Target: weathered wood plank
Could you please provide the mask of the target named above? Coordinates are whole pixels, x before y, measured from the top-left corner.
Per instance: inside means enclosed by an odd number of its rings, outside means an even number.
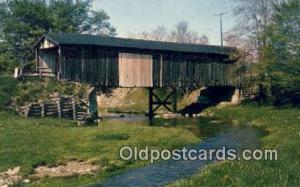
[[[153,87],[153,77],[152,73],[153,61],[153,57],[150,55],[133,54],[127,53],[120,53],[119,56],[119,83],[121,87]]]

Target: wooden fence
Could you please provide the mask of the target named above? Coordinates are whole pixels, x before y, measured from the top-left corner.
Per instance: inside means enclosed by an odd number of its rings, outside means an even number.
[[[91,103],[89,99],[90,98],[78,99],[74,98],[76,97],[55,97],[57,98],[52,98],[48,100],[38,102],[29,104],[29,105],[21,107],[19,111],[23,116],[28,117],[54,117],[68,119],[72,120],[77,121],[82,124],[87,122],[88,118],[89,120],[95,112],[91,110]]]

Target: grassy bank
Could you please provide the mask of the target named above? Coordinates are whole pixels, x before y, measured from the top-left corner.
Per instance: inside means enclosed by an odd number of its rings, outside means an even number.
[[[170,186],[244,186],[300,186],[300,119],[300,110],[296,108],[278,109],[270,107],[248,106],[240,106],[218,110],[214,116],[225,121],[234,121],[235,124],[244,125],[251,125],[262,128],[269,133],[261,139],[262,148],[273,148],[278,150],[278,161],[228,161],[215,164],[209,166],[190,179],[186,180],[181,180]]]
[[[64,178],[45,178],[38,184],[34,186],[77,186],[93,182],[98,181],[105,177],[126,169],[147,164],[142,162],[127,162],[120,160],[118,155],[120,147],[127,145],[143,147],[147,146],[159,148],[178,148],[188,144],[196,143],[200,140],[192,133],[186,130],[179,128],[168,128],[144,126],[138,123],[134,124],[128,122],[120,123],[104,122],[101,126],[85,127],[77,127],[70,121],[55,119],[29,119],[23,118],[11,113],[0,111],[0,172],[16,166],[21,166],[22,175],[25,176],[32,174],[34,168],[43,165],[54,166],[65,163],[71,160],[84,160],[93,159],[95,164],[99,165],[101,169],[96,176],[89,175]]]

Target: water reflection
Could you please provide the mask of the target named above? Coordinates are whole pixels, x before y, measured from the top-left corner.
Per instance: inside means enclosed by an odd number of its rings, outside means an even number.
[[[128,124],[143,125],[157,127],[177,127],[184,128],[192,132],[197,136],[203,139],[205,138],[212,137],[225,130],[230,127],[230,125],[220,124],[215,124],[211,123],[210,124],[211,120],[200,118],[187,118],[183,117],[181,118],[167,119],[159,118],[155,118],[151,120],[150,121],[148,117],[141,115],[128,115],[120,116],[120,114],[117,114],[113,115],[108,118],[104,118],[104,122],[114,122],[116,123],[130,125]]]

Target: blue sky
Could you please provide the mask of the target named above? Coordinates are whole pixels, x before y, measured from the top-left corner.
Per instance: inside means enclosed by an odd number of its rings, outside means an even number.
[[[117,28],[118,36],[121,37],[128,37],[129,33],[137,33],[154,29],[159,25],[164,25],[168,30],[173,29],[175,24],[183,20],[189,22],[192,29],[197,31],[201,34],[206,34],[209,38],[210,44],[220,45],[220,28],[219,17],[213,16],[215,14],[227,11],[231,11],[231,7],[230,5],[232,0],[95,0],[93,4],[93,9],[103,9],[110,15],[112,24]],[[229,14],[224,16],[224,33],[226,31],[235,25],[235,20],[230,12]]]

